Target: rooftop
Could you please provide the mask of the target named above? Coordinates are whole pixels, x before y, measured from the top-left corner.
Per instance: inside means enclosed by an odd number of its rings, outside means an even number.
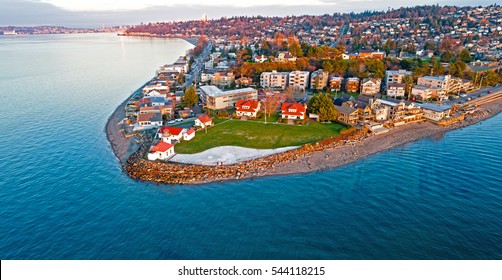
[[[421,103],[423,104],[418,104],[421,108],[430,110],[438,112],[443,112],[448,110],[452,108],[450,105],[446,105],[444,104],[440,105],[432,103]]]

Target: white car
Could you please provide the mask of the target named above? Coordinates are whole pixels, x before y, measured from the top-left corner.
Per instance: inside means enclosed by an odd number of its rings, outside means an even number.
[[[179,122],[183,121],[183,118],[179,118],[174,121]]]
[[[168,124],[172,124],[175,123],[175,120],[172,120],[168,121]]]
[[[466,97],[468,95],[464,94],[461,94],[460,97]]]

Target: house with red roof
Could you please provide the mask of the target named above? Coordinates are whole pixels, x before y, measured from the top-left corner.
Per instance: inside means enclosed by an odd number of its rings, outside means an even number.
[[[183,133],[183,140],[188,141],[195,137],[195,130],[192,128],[190,128],[190,129]]]
[[[199,116],[195,121],[195,126],[198,126],[202,128],[208,127],[213,125],[213,120],[208,116],[204,114],[203,115],[199,115]]]
[[[253,100],[238,100],[238,101],[235,106],[237,110],[236,111],[236,115],[239,117],[245,116],[249,117],[256,118],[257,114],[260,109],[261,104],[259,101]]]
[[[175,154],[174,149],[174,145],[169,143],[163,142],[161,141],[155,145],[150,148],[148,155],[148,159],[153,161],[156,160],[165,160],[174,155]]]
[[[164,142],[168,143],[173,144],[180,142],[183,137],[183,132],[187,130],[183,128],[174,127],[164,126],[159,129],[157,134],[160,139]]]
[[[281,114],[283,119],[298,119],[303,120],[305,119],[307,106],[306,104],[294,103],[283,103],[281,107]]]

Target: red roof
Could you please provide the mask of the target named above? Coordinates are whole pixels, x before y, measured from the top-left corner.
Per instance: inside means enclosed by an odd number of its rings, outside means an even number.
[[[302,116],[306,114],[306,106],[298,103],[283,103],[281,108],[282,114],[287,115]],[[297,112],[292,112],[288,111],[291,109],[295,109],[296,111]]]
[[[200,115],[198,118],[198,120],[202,122],[203,123],[211,122],[212,120],[209,116],[205,115]]]
[[[250,112],[255,112],[258,110],[259,102],[255,100],[239,100],[235,106],[237,109],[237,111]],[[250,108],[243,108],[241,107],[246,107],[248,106]]]
[[[172,127],[166,126],[164,126],[159,129],[159,133],[165,134],[163,133],[169,133],[171,135],[180,135],[182,133],[183,129],[183,128]]]
[[[174,146],[173,144],[170,144],[166,142],[161,141],[156,145],[152,147],[151,146],[150,152],[165,152]]]
[[[196,131],[192,128],[191,128],[185,133],[188,135],[190,135]]]

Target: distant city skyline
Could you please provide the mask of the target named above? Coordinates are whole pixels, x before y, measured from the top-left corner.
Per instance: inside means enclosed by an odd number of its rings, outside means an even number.
[[[454,1],[450,0],[419,0],[411,3],[394,0],[317,0],[309,1],[307,6],[304,1],[296,0],[259,0],[250,2],[238,3],[228,0],[216,0],[209,3],[202,0],[165,1],[161,0],[148,0],[144,1],[124,0],[118,1],[112,0],[0,0],[0,26],[16,25],[21,26],[48,25],[55,25],[73,27],[92,27],[126,25],[132,25],[151,22],[201,19],[205,15],[210,19],[216,19],[226,16],[252,16],[261,15],[266,16],[315,15],[354,12],[361,12],[367,10],[379,10],[396,9],[402,6],[431,5],[445,5],[470,6],[500,4],[501,0],[481,0],[477,1],[467,0]]]

